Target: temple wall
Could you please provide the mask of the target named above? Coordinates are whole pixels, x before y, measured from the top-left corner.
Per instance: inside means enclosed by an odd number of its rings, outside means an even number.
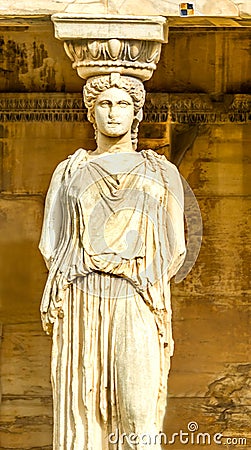
[[[250,234],[251,183],[250,172],[251,121],[250,78],[250,34],[248,29],[215,30],[187,28],[183,30],[176,26],[170,29],[169,42],[163,49],[160,64],[151,81],[146,84],[148,95],[144,121],[140,127],[139,148],[155,148],[176,160],[178,146],[185,150],[179,168],[196,195],[201,211],[204,229],[201,251],[198,260],[187,278],[180,284],[172,283],[173,323],[175,350],[169,382],[168,410],[164,430],[170,438],[173,432],[187,431],[188,422],[197,422],[200,432],[221,433],[226,437],[247,437],[248,445],[238,445],[239,450],[251,448],[250,420],[251,416],[250,384],[251,380],[250,347]],[[86,121],[86,113],[81,100],[81,81],[73,71],[60,43],[54,40],[50,22],[31,23],[27,22],[1,30],[3,55],[0,83],[0,114],[1,186],[0,201],[1,223],[0,243],[1,251],[0,271],[1,275],[1,383],[0,446],[1,450],[48,450],[52,448],[52,404],[50,380],[50,340],[40,328],[39,305],[46,276],[45,266],[37,249],[42,222],[44,198],[52,172],[57,164],[79,147],[95,148],[92,127]],[[171,447],[180,450],[183,446],[178,442]],[[189,450],[197,447],[191,443],[184,446]],[[214,450],[220,447],[212,442],[210,448]],[[225,449],[236,448],[228,444]]]

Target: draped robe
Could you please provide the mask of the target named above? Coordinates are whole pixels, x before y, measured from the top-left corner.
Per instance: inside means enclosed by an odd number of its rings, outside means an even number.
[[[44,329],[53,334],[51,373],[53,393],[54,417],[53,450],[120,450],[162,448],[153,444],[153,438],[161,429],[166,403],[168,374],[173,347],[171,326],[170,279],[182,265],[185,255],[183,205],[183,190],[179,174],[175,166],[151,150],[95,156],[83,149],[79,149],[55,169],[47,195],[40,247],[49,271],[41,305],[41,312]],[[142,441],[130,439],[131,433],[140,436],[145,432],[148,445],[142,445]]]

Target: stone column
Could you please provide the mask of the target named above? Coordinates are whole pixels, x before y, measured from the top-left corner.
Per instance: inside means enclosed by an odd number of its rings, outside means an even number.
[[[137,133],[145,98],[145,92],[142,82],[150,78],[160,57],[161,43],[166,41],[166,21],[161,17],[131,17],[68,15],[53,16],[57,38],[63,40],[65,49],[80,77],[87,80],[83,91],[89,119],[95,127],[97,148],[91,153],[81,148],[59,165],[54,173],[47,197],[40,249],[50,270],[41,306],[44,329],[48,332],[53,328],[52,367],[52,379],[54,403],[54,450],[116,450],[161,448],[158,434],[162,427],[166,408],[167,380],[173,348],[171,325],[170,280],[178,271],[185,258],[183,203],[183,189],[177,168],[150,149],[137,152]]]

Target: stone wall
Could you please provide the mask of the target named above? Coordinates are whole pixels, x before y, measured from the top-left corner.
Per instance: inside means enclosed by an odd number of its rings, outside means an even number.
[[[173,319],[175,350],[169,382],[168,411],[164,430],[171,439],[172,432],[187,431],[188,422],[197,422],[200,432],[224,434],[225,444],[227,437],[247,437],[247,445],[238,445],[238,449],[251,448],[250,422],[251,416],[250,382],[251,378],[250,351],[250,220],[251,194],[250,169],[251,122],[250,75],[249,31],[244,29],[219,30],[186,28],[185,32],[175,26],[170,32],[169,43],[165,46],[158,69],[151,81],[146,84],[148,92],[144,121],[141,125],[139,142],[140,148],[155,148],[176,160],[181,159],[180,170],[196,194],[201,210],[204,227],[202,246],[198,261],[186,279],[180,284],[172,283]],[[27,19],[2,30],[2,43],[5,54],[2,62],[0,107],[1,192],[0,196],[1,228],[0,240],[1,252],[0,270],[2,275],[1,292],[1,383],[0,448],[4,450],[50,450],[52,440],[52,405],[50,381],[50,338],[42,333],[39,316],[39,304],[46,276],[46,269],[37,248],[41,228],[44,198],[51,175],[57,163],[79,147],[94,148],[92,126],[86,122],[86,114],[81,99],[81,83],[64,54],[60,43],[53,39],[52,26],[46,21],[38,23]],[[197,447],[190,442],[184,447],[190,450]],[[178,442],[171,447],[180,450],[183,446]],[[215,450],[220,447],[213,442],[210,447]],[[230,449],[237,447],[229,444],[224,447]]]
[[[173,286],[174,334],[176,349],[172,364],[172,370],[169,385],[169,408],[170,413],[167,417],[167,429],[175,431],[181,427],[187,432],[187,422],[196,421],[199,425],[199,431],[213,434],[220,432],[226,436],[245,436],[250,438],[250,394],[249,389],[251,370],[249,353],[250,345],[250,276],[249,272],[250,260],[250,222],[249,213],[251,205],[250,190],[250,157],[249,152],[251,136],[251,124],[219,124],[202,125],[192,149],[186,153],[180,167],[181,172],[193,188],[201,209],[204,229],[202,245],[198,261],[192,271],[182,284]],[[212,444],[210,448],[218,448],[218,445]]]

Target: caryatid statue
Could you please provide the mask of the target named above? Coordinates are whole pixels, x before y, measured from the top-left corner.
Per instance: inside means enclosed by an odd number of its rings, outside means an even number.
[[[185,252],[183,206],[183,188],[177,168],[164,157],[151,150],[137,151],[137,133],[145,97],[143,84],[139,77],[128,76],[116,67],[107,72],[90,76],[84,87],[84,101],[88,111],[88,119],[94,124],[97,150],[79,149],[56,167],[47,195],[40,249],[48,266],[49,272],[41,306],[43,326],[53,339],[51,372],[54,410],[54,429],[53,450],[98,450],[161,449],[157,437],[161,430],[166,407],[167,381],[173,347],[171,325],[170,280],[183,263]]]

